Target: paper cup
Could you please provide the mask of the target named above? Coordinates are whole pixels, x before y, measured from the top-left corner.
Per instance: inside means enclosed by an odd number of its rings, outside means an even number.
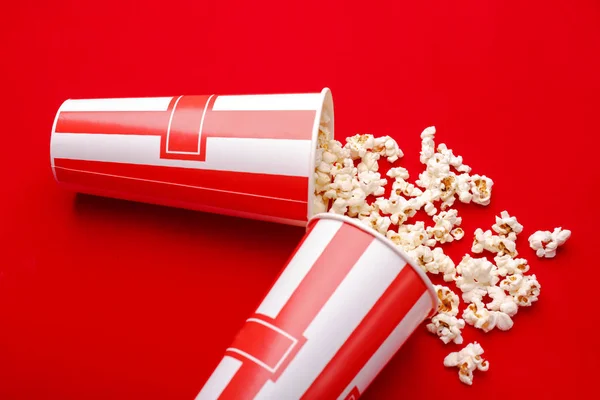
[[[330,90],[325,88],[321,93],[223,96],[216,95],[143,98],[68,100],[63,103],[56,114],[51,135],[51,164],[56,180],[61,184],[79,192],[229,215],[304,226],[313,214],[315,155],[320,121],[324,113],[330,117],[328,128],[333,137],[333,102]]]
[[[331,214],[319,214],[309,221],[309,229],[285,268],[255,313],[248,319],[212,375],[195,399],[357,399],[410,335],[426,317],[437,309],[437,296],[431,283],[424,273],[410,261],[408,257],[383,236],[356,220]]]

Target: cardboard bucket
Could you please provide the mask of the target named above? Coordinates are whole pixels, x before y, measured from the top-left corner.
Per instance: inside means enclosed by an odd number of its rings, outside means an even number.
[[[379,372],[425,318],[437,309],[437,296],[429,279],[408,257],[383,236],[354,219],[331,214],[318,214],[308,223],[308,231],[284,269],[254,314],[248,319],[219,364],[198,395],[195,400],[235,399],[357,399]]]
[[[313,214],[315,155],[320,123],[324,124],[326,133],[333,137],[333,102],[328,88],[319,93],[227,96],[216,95],[140,98],[66,100],[56,114],[51,135],[51,164],[56,180],[66,187],[79,192],[235,216],[303,226]]]

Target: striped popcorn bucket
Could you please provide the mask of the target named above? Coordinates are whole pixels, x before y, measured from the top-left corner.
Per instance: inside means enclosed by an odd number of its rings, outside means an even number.
[[[327,127],[333,137],[333,102],[330,90],[326,88],[320,93],[226,96],[216,95],[140,98],[66,100],[56,114],[51,135],[51,164],[56,180],[61,184],[78,192],[236,216],[304,226],[313,212],[315,153],[321,116],[329,116]]]
[[[437,308],[437,297],[431,282],[420,269],[412,264],[408,257],[383,236],[356,220],[332,214],[318,214],[309,221],[307,233],[284,269],[256,311],[247,321],[226,352],[222,360],[197,396],[195,400],[232,399],[357,399],[419,324]]]

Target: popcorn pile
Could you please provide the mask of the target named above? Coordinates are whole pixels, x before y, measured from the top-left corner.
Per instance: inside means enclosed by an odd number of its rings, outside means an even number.
[[[414,184],[408,182],[409,173],[404,167],[394,166],[385,174],[392,182],[389,196],[385,197],[388,180],[379,173],[379,162],[383,157],[392,164],[404,156],[396,141],[388,136],[377,138],[370,134],[358,134],[346,139],[345,144],[332,140],[325,126],[327,122],[325,115],[321,128],[316,156],[314,211],[329,212],[356,218],[387,237],[395,245],[406,252],[424,272],[441,276],[445,282],[453,282],[461,292],[460,296],[446,286],[436,285],[435,289],[439,300],[438,310],[426,327],[429,332],[438,336],[443,343],[463,344],[462,330],[467,324],[486,332],[496,329],[504,331],[511,329],[519,307],[528,307],[538,300],[541,287],[535,274],[527,274],[530,269],[527,259],[519,258],[516,246],[517,236],[523,232],[523,226],[506,211],[502,211],[491,228],[485,231],[479,228],[475,230],[471,252],[480,256],[465,255],[457,265],[436,245],[461,240],[465,235],[457,209],[450,209],[457,201],[487,206],[491,200],[493,181],[484,175],[471,174],[471,167],[444,144],[435,145],[435,127],[428,127],[421,134],[420,161],[425,167]],[[474,370],[486,371],[490,364],[481,358],[482,346],[475,341],[458,352],[449,354],[444,361],[446,367],[459,367],[459,378],[463,383],[471,385]],[[529,237],[529,244],[538,257],[554,257],[557,249],[570,237],[571,231],[556,228],[553,232],[539,231]],[[432,225],[427,227],[423,221],[408,222],[421,210],[431,217]],[[460,297],[468,306],[459,315]],[[485,256],[489,252],[493,255],[493,263]],[[485,304],[486,295],[492,300]]]

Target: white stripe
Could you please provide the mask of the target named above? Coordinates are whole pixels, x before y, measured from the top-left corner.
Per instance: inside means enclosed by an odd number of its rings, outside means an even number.
[[[73,111],[77,112],[88,111],[167,111],[169,105],[173,97],[159,97],[149,98],[126,98],[104,99],[70,99],[66,101],[59,111]]]
[[[174,160],[160,158],[160,137],[148,135],[79,134],[65,133],[53,133],[51,144],[51,153],[53,158],[124,163],[144,165],[165,166],[237,172],[242,172],[305,177],[309,175],[311,142],[307,140],[221,138],[211,137],[207,138],[206,161]]]
[[[242,365],[242,362],[234,358],[225,355],[224,357],[199,393],[195,399],[198,400],[216,400],[221,394],[238,371]]]
[[[311,234],[305,240],[304,244],[296,253],[260,305],[256,311],[257,314],[262,314],[272,318],[276,318],[291,296],[311,269],[313,265],[322,253],[343,224],[341,221],[329,220],[321,220],[314,228]]]
[[[308,327],[304,333],[307,341],[274,384],[265,384],[255,399],[277,399],[300,398],[326,366],[393,281],[406,263],[394,252],[376,239],[369,246]]]
[[[392,332],[386,339],[349,385],[338,399],[344,399],[356,385],[360,393],[363,393],[376,376],[384,367],[412,333],[421,323],[427,316],[432,306],[431,296],[426,291],[419,299],[396,328]]]
[[[316,110],[321,108],[322,104],[322,95],[319,93],[304,93],[302,94],[282,94],[258,95],[218,96],[212,108],[213,111],[242,111],[283,110]]]

